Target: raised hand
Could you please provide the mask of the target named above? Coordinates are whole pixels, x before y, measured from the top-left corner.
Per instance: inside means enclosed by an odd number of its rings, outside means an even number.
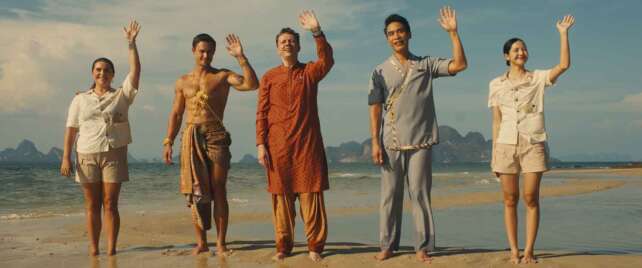
[[[453,10],[450,6],[446,6],[440,9],[440,16],[438,20],[439,23],[444,30],[448,32],[452,32],[457,31],[457,26],[456,13],[454,9]]]
[[[123,27],[123,32],[125,37],[128,41],[130,43],[134,43],[138,34],[140,30],[140,26],[138,22],[134,20],[131,20],[128,26]]]
[[[231,56],[235,57],[239,57],[244,55],[242,45],[240,40],[239,37],[233,34],[230,34],[226,36],[226,41],[227,43],[226,48]]]
[[[320,26],[318,21],[313,11],[309,10],[304,10],[299,16],[299,22],[302,28],[306,30],[311,30],[309,31],[315,32],[319,30]]]
[[[571,16],[570,14],[563,17],[562,20],[558,20],[556,24],[556,26],[557,30],[561,33],[567,33],[570,28],[574,25],[575,19],[572,15]]]

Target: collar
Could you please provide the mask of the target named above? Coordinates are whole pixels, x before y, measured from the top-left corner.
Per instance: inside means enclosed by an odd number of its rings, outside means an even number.
[[[108,94],[111,94],[115,92],[116,90],[117,89],[111,88],[106,92],[105,93],[103,96],[99,96],[96,94],[95,93],[93,88],[86,91],[87,96],[88,95],[92,95],[98,97],[102,97]]]
[[[532,81],[533,77],[533,72],[529,70],[526,70],[526,79],[522,82],[528,82]],[[509,71],[505,71],[501,76],[501,77],[500,81],[503,82],[510,81],[508,77]]]
[[[388,62],[392,65],[394,69],[401,73],[404,73],[402,66],[402,65],[398,59],[393,54],[388,58]],[[409,69],[412,69],[416,63],[416,62],[420,60],[421,59],[417,56],[411,53],[409,53],[408,62],[409,66]]]

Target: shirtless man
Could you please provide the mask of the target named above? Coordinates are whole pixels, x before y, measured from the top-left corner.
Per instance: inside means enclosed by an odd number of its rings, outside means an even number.
[[[216,47],[216,41],[207,34],[199,34],[193,39],[192,50],[195,62],[193,70],[179,78],[175,85],[175,96],[172,110],[169,116],[167,135],[163,142],[165,164],[172,164],[172,145],[181,125],[185,110],[187,120],[182,139],[181,149],[180,190],[186,197],[188,205],[191,209],[198,242],[192,253],[197,254],[209,251],[205,232],[211,228],[211,203],[214,202],[213,218],[216,226],[217,236],[217,253],[223,255],[228,253],[225,242],[228,220],[228,204],[226,196],[226,183],[231,155],[229,149],[231,139],[222,122],[230,85],[240,91],[255,90],[258,86],[257,77],[244,54],[240,40],[236,35],[227,35],[226,40],[228,53],[237,59],[243,72],[243,76],[226,69],[218,69],[210,66]]]

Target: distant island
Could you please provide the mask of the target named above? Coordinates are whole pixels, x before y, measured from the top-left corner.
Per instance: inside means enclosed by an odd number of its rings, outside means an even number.
[[[455,129],[449,126],[444,125],[439,127],[440,143],[433,147],[433,162],[445,164],[454,163],[479,163],[490,162],[491,156],[492,140],[486,140],[482,134],[478,132],[470,132],[463,136]],[[35,145],[32,141],[25,139],[14,149],[10,148],[0,151],[0,163],[6,162],[19,163],[49,163],[60,162],[63,153],[61,149],[53,146],[46,154],[38,151]],[[367,163],[371,162],[371,139],[367,139],[361,142],[351,141],[342,143],[338,146],[330,146],[326,147],[326,156],[329,163]],[[246,154],[237,162],[244,164],[254,164],[258,163],[257,158],[251,154]],[[138,160],[128,153],[128,160],[130,163],[143,162],[161,162],[161,160],[156,158],[151,160],[142,159]],[[605,161],[613,161],[613,159],[605,159],[612,155],[602,154],[600,160]],[[551,158],[551,162],[558,162],[561,160]],[[180,159],[177,155],[174,159]]]
[[[4,162],[17,163],[60,163],[63,155],[63,150],[59,148],[55,147],[51,148],[48,153],[44,154],[38,150],[33,142],[27,139],[22,140],[16,148],[8,148],[4,150],[0,151],[0,163]],[[128,153],[128,162],[137,162],[137,160]]]
[[[433,148],[433,160],[438,163],[457,163],[486,162],[490,162],[492,142],[491,140],[485,140],[482,134],[477,132],[470,132],[464,136],[452,127],[446,126],[439,127],[440,143]],[[371,139],[367,139],[362,142],[351,141],[343,143],[338,146],[330,146],[326,147],[326,156],[329,163],[367,163],[371,162]],[[250,154],[245,154],[238,163],[250,164],[257,163],[257,158]]]

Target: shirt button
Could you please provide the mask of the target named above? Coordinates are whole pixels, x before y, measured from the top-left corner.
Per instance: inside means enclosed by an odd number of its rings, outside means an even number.
[[[516,98],[513,100],[516,102],[518,102],[518,99]]]

